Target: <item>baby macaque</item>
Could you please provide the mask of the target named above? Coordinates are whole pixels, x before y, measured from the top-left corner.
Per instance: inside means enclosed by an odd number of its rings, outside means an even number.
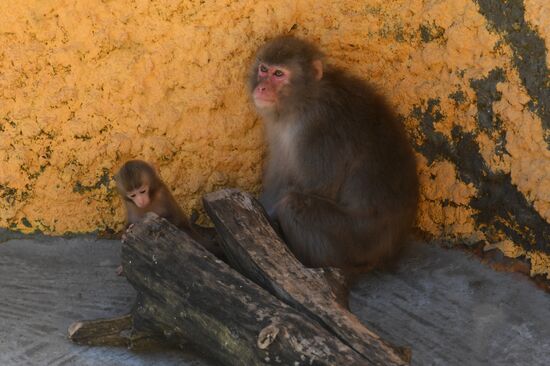
[[[117,184],[117,188],[124,202],[126,210],[126,223],[125,230],[132,225],[142,220],[145,214],[149,212],[153,212],[169,221],[180,229],[186,232],[194,239],[214,254],[218,256],[222,255],[221,248],[215,243],[202,237],[193,227],[165,184],[157,174],[152,166],[145,162],[140,160],[130,160],[123,165],[115,176],[115,180]],[[121,265],[117,270],[118,275],[123,273]]]

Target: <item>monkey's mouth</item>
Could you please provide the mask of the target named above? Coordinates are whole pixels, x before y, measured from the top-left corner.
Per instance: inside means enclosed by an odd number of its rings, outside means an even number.
[[[265,95],[255,95],[253,99],[256,106],[256,107],[261,108],[272,107],[276,104],[276,100],[275,99]]]

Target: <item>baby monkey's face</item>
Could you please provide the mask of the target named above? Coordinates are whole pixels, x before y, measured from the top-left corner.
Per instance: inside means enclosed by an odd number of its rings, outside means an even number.
[[[143,208],[147,207],[150,203],[149,186],[145,184],[136,189],[131,191],[126,194],[127,198],[133,202],[138,208]]]

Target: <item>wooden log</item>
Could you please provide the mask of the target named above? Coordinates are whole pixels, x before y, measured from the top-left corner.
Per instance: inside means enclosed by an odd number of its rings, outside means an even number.
[[[114,318],[91,320],[84,320],[75,322],[68,327],[68,338],[72,341],[78,344],[92,346],[103,346],[124,347],[136,350],[156,348],[165,346],[167,342],[162,332],[156,331],[149,327],[134,325],[132,314],[126,314],[126,315]]]
[[[141,319],[154,325],[172,340],[187,340],[204,353],[227,365],[261,365],[272,364],[295,365],[365,365],[370,363],[358,353],[346,345],[315,321],[280,301],[263,289],[234,270],[207,251],[186,234],[155,214],[149,214],[143,222],[129,229],[122,247],[122,262],[127,279],[139,292],[138,304],[132,314],[135,320]]]
[[[271,226],[261,205],[250,195],[237,190],[227,189],[206,195],[203,199],[204,206],[218,231],[225,252],[232,265],[248,277],[291,306],[317,320],[329,331],[368,360],[369,364],[382,365],[404,365],[410,363],[410,350],[391,346],[361,323],[359,319],[342,306],[323,275],[322,270],[305,268],[290,251]]]

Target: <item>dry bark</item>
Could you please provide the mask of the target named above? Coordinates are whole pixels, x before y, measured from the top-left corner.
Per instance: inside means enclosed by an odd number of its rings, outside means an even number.
[[[410,350],[392,347],[361,323],[359,319],[342,306],[331,285],[327,282],[325,270],[306,268],[294,256],[272,227],[260,203],[247,193],[236,190],[226,189],[206,195],[203,200],[206,211],[213,221],[221,239],[224,250],[232,265],[246,276],[267,289],[277,297],[301,312],[318,321],[329,331],[363,356],[372,364],[389,365],[400,365],[407,364],[410,357]]]
[[[359,320],[340,305],[326,280],[323,270],[306,269],[298,262],[271,228],[260,205],[249,195],[237,191],[225,190],[206,196],[205,201],[206,208],[215,223],[227,256],[241,273],[215,257],[184,232],[154,214],[147,215],[144,221],[131,227],[122,246],[122,261],[126,277],[138,293],[137,301],[130,315],[120,318],[78,322],[69,329],[69,338],[78,343],[97,345],[119,345],[129,347],[163,339],[172,344],[189,344],[225,365],[263,365],[270,364],[305,365],[404,365],[409,363],[404,356],[365,327]]]

